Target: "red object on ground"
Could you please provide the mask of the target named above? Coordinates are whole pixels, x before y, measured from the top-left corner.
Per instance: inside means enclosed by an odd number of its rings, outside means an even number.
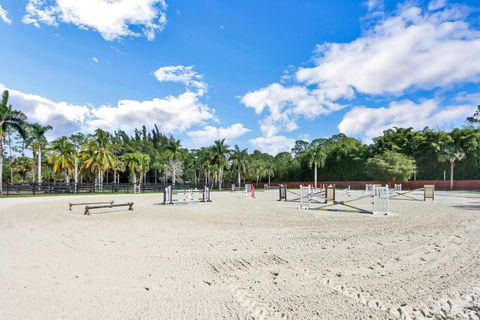
[[[256,194],[254,184],[252,184],[251,195],[254,200],[256,198]]]

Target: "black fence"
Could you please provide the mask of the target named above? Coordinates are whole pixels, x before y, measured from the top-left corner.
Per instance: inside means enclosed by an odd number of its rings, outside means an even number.
[[[137,185],[130,183],[122,183],[118,184],[110,183],[97,184],[93,183],[70,184],[62,183],[45,183],[41,184],[3,184],[3,196],[18,196],[41,195],[81,194],[136,193],[159,193],[164,191],[165,187],[172,184],[156,183],[149,183]],[[173,186],[173,189],[181,190],[190,189],[199,189],[203,188],[204,184],[183,183],[178,183]],[[225,183],[220,187],[218,184],[210,185],[211,189],[231,191],[232,187],[232,183]],[[255,187],[260,188],[264,187],[263,183],[259,184]],[[241,188],[236,187],[237,190]]]

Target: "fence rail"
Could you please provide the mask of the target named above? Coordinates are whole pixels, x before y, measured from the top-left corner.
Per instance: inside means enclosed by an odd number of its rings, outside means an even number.
[[[81,194],[86,194],[131,193],[135,193],[135,184],[131,183],[119,183],[121,184],[105,183],[101,184],[89,183],[74,184],[58,183],[28,184],[7,184],[3,183],[3,196],[18,196],[41,195]],[[163,192],[164,188],[171,184],[157,183],[147,183],[138,185],[141,193],[156,193]],[[184,183],[178,183],[173,186],[174,190],[194,188],[200,189],[203,188],[204,184]],[[232,183],[224,183],[221,187],[217,184],[209,185],[212,189],[231,190]],[[259,188],[263,188],[263,183],[256,186]]]
[[[417,180],[413,181],[400,182],[402,185],[402,189],[411,190],[421,188],[425,185],[435,185],[436,190],[450,190],[450,180]],[[337,188],[346,188],[349,186],[353,189],[361,190],[365,189],[365,184],[378,184],[385,185],[387,182],[379,181],[318,181],[317,185],[328,184],[336,185]],[[454,180],[453,187],[454,190],[465,190],[480,191],[480,180]],[[308,181],[310,182],[272,182],[270,186],[276,187],[280,184],[284,184],[291,188],[299,188],[300,185],[314,185],[314,182]],[[387,183],[392,187],[398,182]]]

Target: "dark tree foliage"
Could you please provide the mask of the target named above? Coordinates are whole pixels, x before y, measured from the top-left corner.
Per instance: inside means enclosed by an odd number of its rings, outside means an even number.
[[[476,126],[480,125],[480,104],[479,106],[478,104],[477,109],[473,116],[467,118],[467,122],[472,125],[476,125]]]

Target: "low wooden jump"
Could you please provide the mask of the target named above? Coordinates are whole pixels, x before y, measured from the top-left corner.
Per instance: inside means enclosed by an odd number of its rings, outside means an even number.
[[[73,206],[93,205],[107,205],[105,204],[113,205],[114,203],[114,201],[106,201],[104,202],[98,202],[80,203],[69,203],[69,210],[71,211]]]
[[[85,209],[84,215],[90,215],[90,210],[97,209],[111,208],[122,207],[127,207],[128,205],[128,210],[131,211],[133,211],[133,207],[134,203],[130,202],[129,203],[119,204],[101,205],[90,206],[86,206]]]

